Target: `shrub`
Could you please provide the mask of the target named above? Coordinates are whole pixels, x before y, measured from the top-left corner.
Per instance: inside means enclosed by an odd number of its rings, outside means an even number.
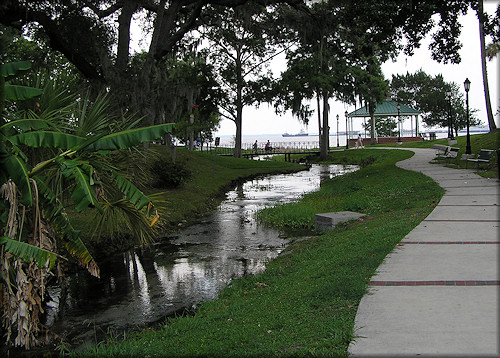
[[[179,186],[184,182],[191,178],[191,174],[190,170],[185,167],[184,164],[178,163],[165,158],[162,158],[155,161],[152,165],[150,170],[153,176],[153,186],[157,188],[175,188]]]

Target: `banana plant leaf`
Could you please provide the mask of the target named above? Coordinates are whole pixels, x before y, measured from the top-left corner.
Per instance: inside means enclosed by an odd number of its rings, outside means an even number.
[[[4,161],[4,165],[10,177],[18,187],[21,192],[22,197],[20,202],[24,205],[29,206],[33,204],[32,190],[29,179],[28,169],[25,161],[17,155],[8,152],[7,157]]]
[[[46,183],[47,181],[45,177],[40,175],[36,175],[32,177],[36,182],[39,195],[39,201],[43,204],[44,210],[44,214],[46,218],[52,221],[59,215],[64,211],[64,209],[58,198]],[[70,224],[66,219],[58,228],[59,231],[65,231]]]
[[[41,89],[18,85],[11,85],[6,83],[4,87],[5,99],[12,101],[20,100],[24,100],[32,98],[39,96],[43,93],[43,90]]]
[[[68,252],[79,261],[81,265],[87,268],[92,275],[99,277],[99,269],[92,256],[82,241],[79,236],[79,231],[74,229],[64,213],[64,209],[62,205],[50,188],[45,183],[45,178],[42,176],[35,176],[34,179],[36,180],[39,193],[39,198],[44,208],[44,213],[46,217],[50,221],[54,228],[60,235]]]
[[[35,131],[31,132],[23,133],[9,137],[9,140],[13,143],[18,145],[21,144],[36,148],[44,147],[45,148],[57,148],[63,150],[68,150],[78,146],[85,141],[85,138],[65,133],[48,131]]]
[[[31,63],[28,61],[16,61],[18,62],[13,62],[2,64],[0,64],[0,76],[4,77],[7,82],[9,80],[28,71],[31,67]]]
[[[140,210],[146,205],[151,202],[151,199],[145,195],[127,179],[115,172],[113,174],[113,178],[118,189],[120,189],[127,198],[136,208]]]
[[[0,127],[0,131],[4,133],[8,130],[13,129],[20,130],[24,132],[32,130],[39,130],[49,128],[53,124],[45,120],[37,119],[21,119],[19,120],[11,121],[6,123]]]
[[[92,175],[93,167],[84,162],[76,160],[71,160],[62,158],[58,158],[57,162],[61,165],[62,174],[67,178],[74,180],[74,188],[71,197],[76,204],[76,209],[79,213],[89,206],[89,205],[96,208],[102,212],[102,208],[98,202],[94,188],[92,184]]]
[[[52,269],[55,263],[57,256],[53,253],[47,250],[31,245],[30,244],[12,239],[6,236],[2,236],[4,237],[0,237],[0,245],[4,245],[6,251],[28,263],[32,261],[36,262],[39,267],[44,267],[48,264],[49,268]]]
[[[126,149],[138,144],[159,138],[166,134],[171,132],[174,126],[173,122],[172,123],[164,124],[127,130],[107,135],[103,137],[94,143],[88,146],[83,150],[87,151],[110,150]]]
[[[74,152],[80,151],[93,144],[100,139],[106,135],[105,133],[99,133],[101,134],[96,134],[89,137],[80,137],[84,140],[78,144],[74,147],[73,146],[72,151],[76,151]],[[100,151],[101,154],[104,151]]]
[[[90,274],[96,277],[100,277],[100,271],[98,266],[88,251],[86,247],[79,237],[77,239],[65,242],[65,246],[68,251],[73,257],[77,258],[84,267],[88,270]]]

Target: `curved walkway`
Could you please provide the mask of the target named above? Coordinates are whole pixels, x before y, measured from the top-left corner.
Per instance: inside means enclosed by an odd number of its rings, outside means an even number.
[[[421,172],[435,180],[446,192],[432,213],[404,238],[386,258],[372,278],[369,291],[361,300],[355,321],[355,339],[348,348],[352,356],[386,356],[449,355],[499,356],[499,240],[499,181],[495,179],[485,179],[469,170],[458,170],[428,163],[435,157],[433,149],[411,149],[416,153],[412,158],[398,163],[398,167]]]

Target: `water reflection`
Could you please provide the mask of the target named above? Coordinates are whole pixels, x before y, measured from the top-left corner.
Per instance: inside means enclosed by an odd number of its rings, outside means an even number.
[[[122,330],[155,322],[183,308],[190,308],[203,301],[213,299],[234,278],[263,271],[267,262],[278,255],[290,241],[279,236],[278,231],[258,225],[253,218],[255,212],[267,206],[296,200],[305,193],[316,190],[324,179],[355,170],[356,166],[326,165],[313,165],[310,170],[292,174],[271,176],[246,182],[228,193],[225,200],[215,212],[179,233],[143,250],[134,250],[110,258],[101,265],[101,279],[95,279],[83,271],[70,277],[67,297],[61,297],[61,288],[49,287],[49,293],[52,298],[48,312],[46,324],[55,332],[74,341],[92,340],[97,333],[106,331],[110,327]]]

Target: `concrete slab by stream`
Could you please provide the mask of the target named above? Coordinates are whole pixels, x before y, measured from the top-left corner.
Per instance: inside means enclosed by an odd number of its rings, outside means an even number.
[[[329,230],[334,228],[338,224],[352,220],[356,220],[360,218],[365,216],[365,214],[355,212],[347,211],[340,212],[335,212],[316,214],[315,217],[315,225],[316,229],[323,231],[324,230]]]

